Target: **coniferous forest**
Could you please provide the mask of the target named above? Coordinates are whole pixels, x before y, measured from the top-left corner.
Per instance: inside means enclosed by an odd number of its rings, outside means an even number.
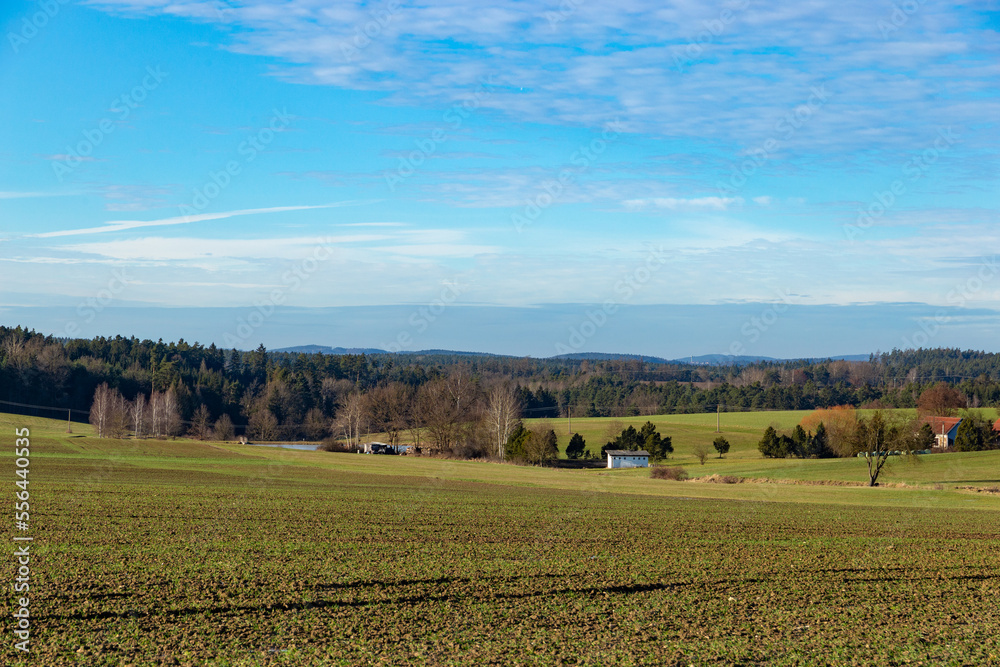
[[[619,416],[724,410],[795,410],[838,406],[915,407],[918,396],[929,387],[944,381],[964,395],[970,407],[1000,404],[1000,355],[953,349],[923,349],[871,354],[868,361],[802,360],[714,366],[649,362],[630,358],[597,360],[452,354],[317,354],[230,350],[183,341],[167,342],[130,338],[58,339],[21,328],[0,327],[0,396],[6,410],[87,421],[97,388],[105,383],[128,401],[170,394],[176,414],[175,432],[203,428],[225,416],[237,435],[256,428],[270,439],[321,438],[335,433],[334,423],[352,396],[393,389],[401,401],[415,403],[422,391],[429,399],[439,385],[445,394],[459,375],[469,396],[466,406],[470,410],[489,387],[501,381],[514,385],[521,417],[608,416]]]

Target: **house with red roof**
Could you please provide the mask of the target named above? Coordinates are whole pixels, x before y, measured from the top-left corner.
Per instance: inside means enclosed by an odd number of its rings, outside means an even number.
[[[935,416],[925,418],[925,422],[929,424],[936,437],[937,442],[934,449],[947,449],[953,446],[956,438],[958,427],[962,420],[960,417],[940,417]]]

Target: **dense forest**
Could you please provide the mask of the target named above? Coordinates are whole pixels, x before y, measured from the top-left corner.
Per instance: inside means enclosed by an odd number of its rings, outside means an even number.
[[[352,396],[391,387],[415,397],[460,374],[472,390],[470,404],[499,381],[514,386],[521,417],[618,416],[707,411],[810,409],[837,406],[914,407],[922,391],[942,381],[962,393],[970,407],[1000,405],[1000,354],[952,349],[895,350],[871,355],[868,361],[797,361],[763,362],[740,366],[708,366],[655,363],[633,359],[538,359],[487,355],[409,354],[344,355],[275,353],[266,350],[238,351],[180,341],[170,343],[132,338],[58,339],[20,328],[0,328],[0,409],[86,421],[98,387],[105,383],[128,401],[170,393],[180,430],[226,417],[238,435],[263,418],[270,436],[294,439],[336,434],[334,423]]]

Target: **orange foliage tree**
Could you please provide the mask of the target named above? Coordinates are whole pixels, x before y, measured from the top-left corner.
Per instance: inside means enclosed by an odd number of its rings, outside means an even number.
[[[828,446],[839,456],[851,456],[854,452],[854,443],[858,420],[857,411],[853,406],[844,405],[828,408],[819,408],[803,418],[800,424],[802,428],[810,432],[815,432],[818,425],[823,423],[827,432]]]

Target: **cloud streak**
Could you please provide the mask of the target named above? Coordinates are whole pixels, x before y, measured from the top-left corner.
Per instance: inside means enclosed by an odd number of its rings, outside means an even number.
[[[147,221],[131,220],[108,221],[103,226],[54,231],[25,235],[24,238],[50,238],[108,233],[144,228],[187,224],[242,216],[307,210],[324,209],[364,204],[362,201],[345,201],[336,203],[320,205],[288,206],[237,210],[214,213],[208,213],[189,216],[178,216]]]
[[[79,194],[74,192],[55,192],[33,191],[0,191],[0,200],[28,198],[41,198],[52,197],[69,196]]]
[[[725,197],[712,196],[696,198],[655,198],[626,200],[622,203],[626,208],[638,210],[652,208],[658,208],[672,210],[707,210],[724,211],[734,207],[743,206],[744,200],[740,197]]]

